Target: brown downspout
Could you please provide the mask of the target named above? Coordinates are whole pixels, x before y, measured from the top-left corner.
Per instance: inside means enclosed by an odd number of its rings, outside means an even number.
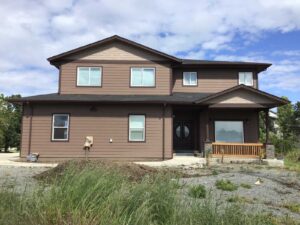
[[[32,131],[32,124],[33,110],[33,106],[28,103],[27,104],[29,105],[30,109],[30,119],[29,132],[29,136],[28,151],[28,156],[31,152],[31,147]]]
[[[164,103],[163,106],[163,120],[162,135],[162,146],[163,144],[162,149],[162,160],[165,160],[165,111],[166,103]]]

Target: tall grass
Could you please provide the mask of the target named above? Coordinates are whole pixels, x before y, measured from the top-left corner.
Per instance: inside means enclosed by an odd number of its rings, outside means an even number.
[[[183,225],[188,224],[211,225],[236,225],[240,224],[247,225],[255,225],[276,224],[271,218],[261,215],[248,215],[237,205],[220,208],[218,204],[213,202],[208,198],[200,201],[183,194],[184,192],[175,187],[170,175],[166,173],[159,173],[154,176],[146,176],[140,181],[134,182],[124,175],[118,170],[103,168],[85,168],[80,170],[75,167],[71,166],[65,171],[63,176],[56,179],[46,188],[42,186],[29,194],[19,194],[12,192],[1,190],[0,195],[0,224],[11,225],[68,225],[160,225],[164,224],[169,225]]]

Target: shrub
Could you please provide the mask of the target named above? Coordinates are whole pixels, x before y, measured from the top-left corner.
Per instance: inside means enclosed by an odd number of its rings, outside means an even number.
[[[215,184],[218,190],[219,189],[225,191],[234,191],[238,189],[238,187],[235,183],[234,185],[230,180],[217,180]]]
[[[188,191],[188,195],[191,197],[196,198],[205,198],[206,196],[206,190],[205,186],[204,186],[200,184],[199,185],[190,187]]]

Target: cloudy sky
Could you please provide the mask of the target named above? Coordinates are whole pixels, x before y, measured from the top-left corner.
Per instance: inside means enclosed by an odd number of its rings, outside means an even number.
[[[260,89],[281,96],[287,96],[293,101],[300,100],[300,0],[251,0],[247,1],[233,0],[143,0],[1,0],[0,9],[1,18],[0,23],[0,92],[9,95],[14,94],[31,95],[57,92],[58,71],[46,61],[48,57],[112,35],[117,34],[173,55],[184,58],[219,60],[272,62],[273,66],[265,72],[260,74]]]

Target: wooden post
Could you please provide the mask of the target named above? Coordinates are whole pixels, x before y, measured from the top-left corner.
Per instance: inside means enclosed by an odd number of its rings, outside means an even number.
[[[266,133],[266,141],[265,139],[266,144],[269,144],[269,109],[265,109],[265,119]]]
[[[206,137],[205,142],[210,142],[209,125],[210,121],[209,120],[209,109],[207,109],[206,114]]]

